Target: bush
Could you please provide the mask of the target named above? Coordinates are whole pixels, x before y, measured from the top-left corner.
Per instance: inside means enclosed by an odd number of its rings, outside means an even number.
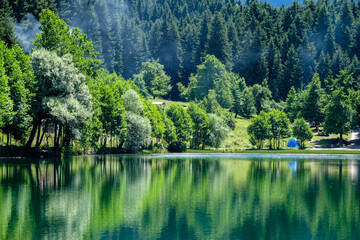
[[[312,139],[313,135],[313,134],[310,128],[306,122],[303,118],[299,118],[301,119],[296,119],[294,123],[292,128],[293,136],[297,138],[301,141],[301,147],[299,147],[305,149],[305,141],[309,141]]]
[[[235,119],[230,115],[232,114],[227,114],[226,119],[227,126],[232,130],[234,130],[236,125]]]
[[[164,149],[164,147],[163,143],[159,142],[157,142],[154,144],[154,148],[163,149]]]
[[[225,121],[220,117],[214,114],[209,114],[210,128],[210,133],[206,141],[206,145],[213,147],[219,148],[221,144],[222,141],[225,140],[228,135],[229,131],[229,129]]]
[[[175,141],[177,142],[170,143],[168,147],[168,151],[171,152],[185,152],[186,150],[186,145],[185,143],[180,141]]]
[[[149,119],[145,117],[140,116],[131,112],[126,112],[127,122],[127,133],[128,131],[126,142],[126,151],[129,152],[136,152],[142,147],[146,147],[150,144],[151,140],[151,127]]]

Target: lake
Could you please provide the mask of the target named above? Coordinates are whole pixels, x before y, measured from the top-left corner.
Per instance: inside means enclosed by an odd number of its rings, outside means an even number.
[[[266,155],[216,154],[206,155],[138,155],[83,156],[64,158],[57,162],[51,161],[41,161],[37,164],[31,163],[13,164],[10,160],[0,162],[0,239],[253,239],[358,239],[360,235],[360,179],[359,170],[360,156],[300,155]]]

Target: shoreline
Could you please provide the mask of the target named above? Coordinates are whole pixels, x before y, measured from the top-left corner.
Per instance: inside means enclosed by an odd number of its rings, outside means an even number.
[[[307,155],[311,156],[320,155],[331,155],[338,156],[342,155],[355,156],[360,155],[360,150],[342,149],[331,150],[329,149],[316,149],[318,150],[310,149],[298,150],[286,149],[274,150],[264,149],[260,150],[254,149],[228,151],[204,150],[188,149],[188,151],[175,153],[176,152],[151,153],[153,152],[133,153],[123,153],[101,154],[94,154],[72,155],[66,155],[59,157],[21,157],[17,156],[11,157],[6,157],[0,156],[0,162],[8,162],[5,160],[18,160],[26,162],[31,162],[35,160],[40,161],[52,160],[57,161],[67,157],[92,156],[120,155],[125,156],[132,156],[139,155],[148,156],[171,155],[250,155],[254,154],[263,155],[287,155],[291,154],[298,155]]]

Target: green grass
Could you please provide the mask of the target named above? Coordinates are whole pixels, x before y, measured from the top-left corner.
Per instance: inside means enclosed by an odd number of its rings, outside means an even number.
[[[307,149],[303,150],[297,149],[284,149],[276,150],[260,149],[262,150],[254,149],[207,149],[203,150],[193,149],[187,149],[186,153],[234,153],[255,154],[342,154],[340,155],[347,154],[360,154],[360,150],[313,150]]]
[[[231,131],[230,132],[227,139],[223,142],[223,147],[228,148],[251,148],[251,144],[250,144],[246,128],[250,124],[250,120],[245,118],[237,117],[235,120],[236,124],[235,125],[235,129]]]
[[[312,128],[313,134],[314,132],[314,137],[312,138],[312,142],[310,145],[310,146],[315,147],[326,147],[337,146],[338,142],[338,140],[340,137],[340,135],[339,134],[323,135],[317,135],[317,130],[316,132],[315,128]],[[349,136],[350,135],[346,134],[342,136],[345,140],[349,140]],[[321,127],[320,126],[319,131],[323,131],[323,128]]]

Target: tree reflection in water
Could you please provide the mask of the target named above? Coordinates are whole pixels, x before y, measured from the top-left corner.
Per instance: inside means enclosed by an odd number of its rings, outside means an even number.
[[[221,158],[177,158],[129,156],[88,156],[63,159],[57,163],[19,164],[0,163],[0,239],[35,239],[62,238],[66,239],[115,238],[151,239],[155,238],[180,239],[202,238],[209,239],[221,238],[262,239],[306,239],[311,238],[334,239],[355,239],[360,235],[359,176],[359,162],[355,160],[335,160],[253,158],[241,159],[229,158],[225,155]]]

